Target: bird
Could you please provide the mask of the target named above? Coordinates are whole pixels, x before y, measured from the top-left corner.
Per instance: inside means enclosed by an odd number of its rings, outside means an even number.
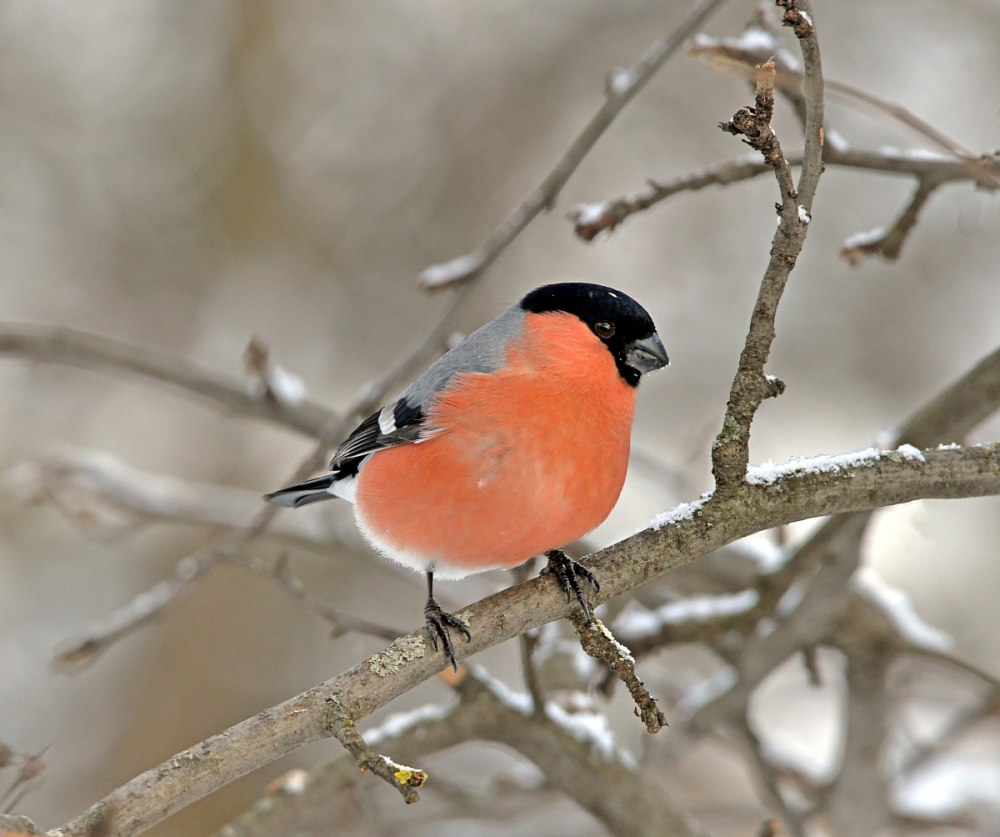
[[[264,495],[268,502],[295,508],[337,497],[352,502],[356,524],[368,543],[385,558],[426,575],[427,593],[424,615],[432,644],[458,672],[451,629],[471,641],[469,625],[441,608],[434,596],[434,578],[455,579],[498,568],[513,568],[543,554],[548,561],[541,573],[552,574],[570,601],[575,595],[589,624],[593,618],[580,582],[585,580],[599,591],[597,576],[561,549],[603,523],[617,502],[626,477],[637,388],[643,375],[669,365],[668,354],[647,310],[624,292],[599,284],[568,282],[538,287],[439,358],[401,394],[364,420],[337,448],[326,475]]]

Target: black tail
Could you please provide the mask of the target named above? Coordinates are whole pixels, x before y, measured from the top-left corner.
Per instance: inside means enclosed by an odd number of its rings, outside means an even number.
[[[269,502],[288,507],[296,508],[316,502],[335,499],[334,495],[326,491],[335,481],[333,474],[317,478],[264,495],[264,499]]]

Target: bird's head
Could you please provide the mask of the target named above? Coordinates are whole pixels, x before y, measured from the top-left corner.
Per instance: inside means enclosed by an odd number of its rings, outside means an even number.
[[[643,374],[669,365],[669,358],[650,315],[640,304],[623,292],[601,285],[585,283],[560,283],[541,287],[527,294],[520,303],[522,310],[532,313],[564,312],[579,317],[612,354],[621,377],[631,386],[636,387]]]

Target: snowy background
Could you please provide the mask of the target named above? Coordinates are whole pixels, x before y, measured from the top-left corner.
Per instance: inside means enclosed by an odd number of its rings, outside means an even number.
[[[226,2],[106,0],[94,3],[6,2],[0,13],[0,313],[3,320],[66,325],[142,344],[236,373],[249,338],[259,336],[320,402],[338,408],[416,343],[447,301],[415,287],[421,269],[472,249],[536,185],[600,103],[606,71],[633,63],[655,38],[678,24],[687,4],[586,2]],[[158,620],[74,675],[52,669],[53,648],[171,572],[177,559],[204,543],[205,528],[161,524],[132,530],[80,525],[49,504],[27,505],[9,490],[0,496],[0,740],[25,751],[50,746],[44,780],[17,808],[48,827],[68,818],[129,778],[194,742],[348,667],[381,645],[367,636],[328,641],[326,626],[270,582],[232,568],[216,570]],[[658,513],[710,486],[708,446],[717,429],[774,227],[772,178],[680,196],[587,246],[574,237],[564,214],[574,203],[604,199],[744,153],[744,147],[715,126],[749,100],[744,83],[680,55],[629,106],[571,180],[554,212],[539,218],[490,270],[464,320],[469,331],[541,283],[580,279],[614,284],[641,300],[655,318],[673,365],[643,384],[635,446],[670,469],[660,480],[636,468],[615,514],[592,538],[602,546],[643,526]],[[1000,200],[962,183],[936,193],[896,264],[869,261],[854,269],[837,257],[845,237],[892,222],[912,189],[910,179],[831,168],[821,182],[808,242],[782,304],[770,369],[788,384],[787,394],[764,405],[753,428],[752,461],[860,450],[998,345],[1000,338]],[[118,376],[0,358],[0,473],[58,446],[99,449],[143,470],[248,489],[246,514],[256,511],[255,495],[276,488],[313,442],[260,423],[230,418],[161,387]],[[893,99],[977,153],[1000,146],[1000,5],[988,0],[944,4],[933,0],[816,3],[826,76]],[[951,636],[958,654],[997,674],[1000,507],[996,499],[917,503],[881,513],[867,544],[867,561],[887,582],[908,592],[919,615]],[[362,555],[292,552],[292,567],[315,591],[358,615],[415,626],[421,621],[422,579]],[[822,764],[837,747],[836,690],[812,691],[798,665],[764,687],[756,706],[774,744]],[[273,775],[334,756],[333,744],[316,745],[224,789],[152,832],[160,837],[208,833],[250,804]],[[758,805],[744,769],[708,746],[689,760],[687,799],[711,808]],[[883,118],[831,103],[836,128],[858,147],[924,148],[927,142]],[[589,816],[569,804],[525,815],[523,833],[602,833]],[[510,581],[500,573],[441,586],[450,602],[466,603]],[[515,688],[522,688],[513,644],[478,660]],[[739,33],[753,5],[732,1],[707,29],[718,36]],[[431,681],[391,707],[392,711],[450,699],[444,686]],[[472,775],[476,749],[432,759],[438,772]],[[636,750],[641,732],[619,703],[621,747]],[[395,810],[371,830],[402,827],[407,811],[379,787]],[[350,510],[332,505],[299,513],[345,519]],[[794,124],[779,104],[778,130],[797,141]],[[1000,439],[996,417],[973,438]]]

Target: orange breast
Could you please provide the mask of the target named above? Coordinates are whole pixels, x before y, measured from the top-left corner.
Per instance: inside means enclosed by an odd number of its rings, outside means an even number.
[[[376,452],[358,476],[356,506],[365,531],[378,547],[389,554],[405,552],[432,562],[456,575],[518,565],[533,556],[561,546],[589,532],[606,518],[618,499],[626,474],[636,391],[620,378],[610,353],[577,317],[560,313],[528,316],[523,337],[509,350],[507,367],[494,373],[469,375],[439,396],[427,419],[442,432],[426,441]]]

